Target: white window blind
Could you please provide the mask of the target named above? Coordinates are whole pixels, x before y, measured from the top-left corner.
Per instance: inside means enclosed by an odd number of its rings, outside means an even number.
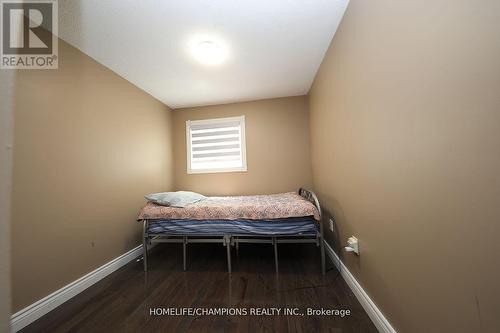
[[[246,161],[245,132],[245,119],[243,115],[239,117],[223,118],[205,120],[191,121],[186,121],[187,157],[187,173],[193,173],[232,172],[247,170]]]

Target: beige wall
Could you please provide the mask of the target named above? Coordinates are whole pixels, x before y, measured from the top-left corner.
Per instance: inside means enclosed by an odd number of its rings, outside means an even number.
[[[399,332],[500,332],[500,268],[498,256],[500,252],[500,176],[500,2],[492,0],[482,1],[443,0],[433,1],[379,1],[361,0],[351,2],[317,75],[310,93],[311,132],[314,187],[323,203],[336,218],[341,242],[353,233],[360,238],[361,257],[345,253],[343,260]],[[330,241],[339,237],[329,234]]]
[[[17,311],[140,244],[141,227],[135,220],[145,193],[167,190],[172,188],[171,111],[160,102],[74,48],[60,40],[59,47],[59,69],[18,71],[16,84],[13,173],[12,240],[13,311]]]
[[[311,186],[311,173],[309,147],[308,103],[307,96],[300,96],[212,106],[181,109],[173,110],[174,127],[175,187],[179,190],[191,190],[210,195],[258,194],[275,193],[287,191],[295,191],[301,186]],[[186,171],[186,139],[185,124],[187,120],[194,120],[236,116],[245,115],[246,130],[247,172],[200,174],[188,175]]]
[[[10,71],[0,70],[0,172],[0,332],[9,332],[11,299],[10,282],[10,246],[11,242],[10,235],[11,180],[12,170],[12,134],[13,120],[12,101],[14,76],[14,72]]]

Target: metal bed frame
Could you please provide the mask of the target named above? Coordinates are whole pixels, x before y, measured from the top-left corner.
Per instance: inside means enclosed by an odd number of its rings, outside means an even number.
[[[315,205],[319,213],[320,220],[315,222],[319,223],[317,235],[281,235],[251,234],[191,234],[187,235],[167,233],[157,234],[148,234],[148,220],[143,220],[143,257],[144,271],[147,272],[148,266],[147,262],[148,252],[148,247],[155,243],[182,243],[183,247],[183,270],[187,270],[187,245],[191,243],[220,243],[226,247],[228,272],[231,273],[231,247],[235,246],[237,252],[241,243],[263,243],[272,244],[274,249],[275,269],[278,274],[278,249],[277,245],[281,243],[314,243],[320,247],[321,255],[321,269],[323,276],[325,273],[325,258],[324,233],[322,219],[322,212],[316,193],[300,187],[298,194]]]

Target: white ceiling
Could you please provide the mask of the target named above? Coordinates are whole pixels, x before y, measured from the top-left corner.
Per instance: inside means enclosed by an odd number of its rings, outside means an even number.
[[[345,10],[348,0],[141,0],[59,0],[59,33],[60,37],[169,106],[175,108],[306,94]],[[212,66],[200,64],[188,53],[192,41],[211,39],[225,43],[229,50],[229,58],[223,64]]]

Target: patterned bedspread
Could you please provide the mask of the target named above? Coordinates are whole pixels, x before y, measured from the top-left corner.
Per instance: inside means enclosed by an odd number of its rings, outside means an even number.
[[[319,213],[313,204],[294,192],[267,195],[237,196],[217,197],[209,197],[204,200],[191,204],[184,208],[177,208],[159,205],[149,202],[142,208],[138,217],[139,221],[147,219],[182,219],[205,220],[226,220],[247,219],[256,220],[286,218],[291,217],[314,216],[315,220],[319,220]]]

